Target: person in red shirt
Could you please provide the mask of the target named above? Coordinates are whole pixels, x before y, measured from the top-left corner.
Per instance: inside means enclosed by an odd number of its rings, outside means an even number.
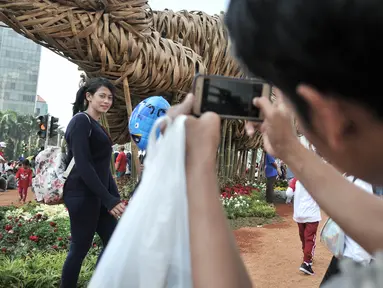
[[[20,201],[22,201],[25,203],[29,186],[31,186],[32,182],[32,170],[30,167],[30,163],[27,159],[23,161],[23,165],[18,170],[16,174],[16,179],[18,179],[18,186]]]
[[[119,151],[119,153],[116,160],[115,166],[117,173],[117,178],[119,178],[125,175],[126,171],[127,162],[127,158],[125,153],[124,150],[125,150],[124,146],[120,146]]]

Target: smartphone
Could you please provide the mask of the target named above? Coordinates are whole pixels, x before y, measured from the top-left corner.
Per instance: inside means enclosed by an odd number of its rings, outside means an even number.
[[[267,83],[265,81],[253,79],[243,79],[228,77],[213,75],[196,75],[193,85],[193,92],[196,97],[195,104],[193,108],[193,113],[198,116],[207,111],[214,112],[221,116],[223,118],[228,118],[241,119],[253,121],[263,121],[263,116],[260,110],[253,105],[253,98],[258,97],[265,96],[269,97],[271,92],[271,86]]]

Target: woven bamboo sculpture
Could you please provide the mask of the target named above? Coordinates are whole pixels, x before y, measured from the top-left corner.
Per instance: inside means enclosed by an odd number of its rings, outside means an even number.
[[[151,11],[147,0],[10,0],[0,0],[0,20],[19,33],[76,64],[90,77],[100,76],[113,80],[119,90],[114,106],[107,115],[111,136],[115,143],[124,143],[130,139],[127,128],[128,118],[133,108],[141,99],[154,95],[173,95],[172,103],[177,103],[190,90],[193,78],[196,72],[237,77],[241,77],[242,73],[237,62],[229,55],[230,46],[221,15],[210,16],[202,12],[192,12],[182,11],[175,13],[171,11]],[[253,149],[261,146],[261,138],[259,134],[251,138],[244,135],[244,124],[240,121],[235,121],[234,139],[240,140],[242,149]]]

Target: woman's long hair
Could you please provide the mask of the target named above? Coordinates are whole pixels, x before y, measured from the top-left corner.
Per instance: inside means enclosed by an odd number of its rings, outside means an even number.
[[[76,99],[74,103],[73,104],[73,115],[77,114],[79,112],[84,111],[87,109],[88,105],[89,104],[87,99],[86,98],[86,93],[91,93],[89,94],[94,95],[100,87],[104,87],[109,89],[113,96],[113,104],[114,102],[115,95],[116,93],[116,89],[114,85],[107,79],[100,77],[96,78],[92,78],[84,82],[82,86],[78,91],[76,95]]]

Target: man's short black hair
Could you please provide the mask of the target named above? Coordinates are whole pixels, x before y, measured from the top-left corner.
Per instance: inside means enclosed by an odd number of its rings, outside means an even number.
[[[331,97],[340,97],[357,103],[371,110],[371,112],[383,119],[383,99],[380,95],[381,70],[383,66],[383,41],[380,41],[383,34],[383,1],[373,0],[231,0],[226,16],[226,22],[234,48],[236,56],[245,65],[249,72],[270,82],[282,90],[295,105],[299,113],[305,121],[310,122],[310,113],[306,102],[296,95],[296,88],[298,84],[306,84]]]

